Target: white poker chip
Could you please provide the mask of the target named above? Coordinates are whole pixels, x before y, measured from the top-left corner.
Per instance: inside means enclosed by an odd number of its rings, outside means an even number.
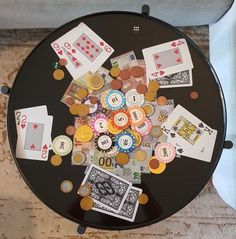
[[[126,100],[126,104],[128,107],[136,105],[138,106],[142,106],[144,104],[145,100],[145,99],[143,94],[139,94],[136,89],[132,89],[128,91],[127,91],[125,95]]]
[[[55,154],[62,156],[68,155],[71,152],[72,148],[72,143],[71,139],[68,136],[62,135],[55,137],[52,143],[52,149]]]
[[[157,145],[155,149],[155,155],[158,160],[163,163],[168,163],[174,160],[174,159],[176,155],[176,151],[173,145],[169,143],[161,143],[157,144]]]

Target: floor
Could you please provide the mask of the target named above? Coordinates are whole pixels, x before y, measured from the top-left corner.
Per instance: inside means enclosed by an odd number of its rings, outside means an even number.
[[[76,233],[77,225],[61,217],[42,204],[28,188],[18,172],[11,155],[9,149],[6,132],[6,119],[7,97],[0,94],[0,239],[74,239],[79,238]],[[198,196],[188,205],[180,211],[167,219],[157,224],[139,229],[127,231],[107,231],[91,229],[87,229],[86,234],[80,237],[83,239],[129,239],[134,238],[139,239],[143,238],[152,239],[156,238],[165,239],[234,239],[236,235],[236,211],[227,206],[218,196],[210,181]],[[17,72],[27,56],[39,41],[52,31],[52,29],[38,29],[36,30],[0,30],[0,83],[11,86]],[[208,55],[208,27],[189,27],[180,29],[193,39],[206,55]]]

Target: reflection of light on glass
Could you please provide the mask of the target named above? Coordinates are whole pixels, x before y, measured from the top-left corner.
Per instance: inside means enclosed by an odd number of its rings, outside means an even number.
[[[133,31],[135,32],[139,32],[140,28],[139,26],[135,25],[133,27]]]

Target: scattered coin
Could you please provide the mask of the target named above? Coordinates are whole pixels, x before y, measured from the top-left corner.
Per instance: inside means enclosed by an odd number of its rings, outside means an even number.
[[[93,132],[92,128],[88,125],[82,125],[80,126],[76,129],[75,136],[74,136],[77,141],[85,143],[85,142],[89,142],[93,137]]]
[[[161,106],[166,105],[168,102],[166,97],[164,96],[159,96],[157,99],[157,104]]]
[[[199,95],[197,91],[192,91],[190,94],[190,98],[194,100],[196,100],[199,96]]]
[[[93,200],[89,197],[87,196],[85,197],[83,197],[80,202],[80,205],[81,209],[85,210],[83,211],[87,211],[91,209],[92,209],[92,208],[94,204]]]
[[[84,184],[80,186],[78,190],[78,194],[82,196],[83,197],[89,196],[91,193],[91,188],[88,184]]]
[[[65,75],[63,70],[59,69],[57,69],[53,72],[53,76],[55,80],[60,80],[64,79],[64,75]]]
[[[117,77],[120,75],[121,70],[117,67],[112,67],[110,71],[111,76],[116,78]]]
[[[76,130],[77,129],[73,126],[67,126],[66,129],[66,134],[70,136],[74,135]]]
[[[58,166],[62,163],[62,159],[60,155],[56,155],[56,154],[52,156],[50,160],[51,164],[54,166]]]
[[[98,100],[95,96],[90,96],[89,99],[91,104],[96,104]]]
[[[73,163],[77,165],[81,165],[85,162],[86,158],[85,154],[83,152],[79,151],[75,152],[74,152],[72,156],[72,159]]]
[[[152,92],[155,92],[159,90],[160,86],[158,81],[157,80],[153,80],[149,82],[148,86],[148,90]]]
[[[138,200],[141,205],[147,204],[149,200],[148,196],[146,195],[148,194],[142,193],[138,196]]]
[[[145,160],[146,160],[147,156],[147,153],[143,150],[139,150],[135,151],[134,155],[134,159],[141,162]]]
[[[79,107],[80,107],[79,104],[72,104],[69,106],[69,110],[72,115],[78,115]]]
[[[88,90],[83,88],[80,88],[77,92],[76,94],[79,100],[81,100],[85,98],[85,96],[86,98],[88,94]]]
[[[88,105],[84,104],[79,104],[78,109],[78,115],[82,117],[88,115],[88,114],[90,110]]]
[[[67,65],[67,60],[63,58],[59,60],[59,64],[60,66],[64,66]]]
[[[124,80],[124,81],[129,79],[130,78],[130,74],[129,70],[126,69],[121,71],[119,77],[122,79],[120,80]]]
[[[144,84],[139,84],[136,88],[137,92],[140,94],[145,94],[147,91],[147,86]]]
[[[73,186],[72,182],[68,180],[64,180],[61,184],[60,187],[62,192],[67,193],[71,192],[73,188]]]
[[[151,102],[155,100],[156,96],[156,93],[152,91],[147,91],[145,94],[145,98],[146,100]]]
[[[130,70],[130,76],[131,74],[134,78],[138,78],[143,76],[144,75],[144,71],[142,67],[138,66],[133,66]]]
[[[118,153],[115,157],[116,162],[120,165],[124,165],[128,163],[129,161],[129,155],[125,153],[119,152],[121,153]]]
[[[122,85],[122,82],[121,81],[117,79],[113,79],[110,84],[110,85],[113,90],[117,90],[121,89]]]

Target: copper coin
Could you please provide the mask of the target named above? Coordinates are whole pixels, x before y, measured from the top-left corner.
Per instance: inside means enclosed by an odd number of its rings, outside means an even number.
[[[130,70],[130,74],[135,78],[142,77],[144,73],[143,68],[139,66],[133,66]]]
[[[199,96],[198,92],[196,91],[192,91],[190,94],[190,98],[194,100],[198,98]]]
[[[60,66],[64,66],[67,65],[67,60],[63,58],[59,60],[59,64]]]
[[[159,166],[159,161],[156,159],[151,159],[149,162],[149,166],[153,169],[157,169]]]
[[[147,86],[144,84],[139,84],[136,88],[137,92],[140,94],[145,94],[147,91]]]
[[[70,136],[74,135],[76,130],[77,129],[73,126],[67,126],[66,129],[66,134]]]
[[[70,105],[74,104],[74,99],[71,97],[67,97],[65,101],[66,103],[66,104]]]
[[[149,200],[148,196],[144,193],[141,193],[138,197],[138,199],[139,203],[143,205],[144,205],[145,203],[146,205]]]
[[[91,104],[96,104],[98,100],[96,97],[92,96],[90,96],[89,99]]]
[[[120,80],[114,79],[113,79],[110,84],[110,85],[113,90],[117,90],[121,89],[122,85],[122,82]]]
[[[164,96],[159,96],[157,99],[157,104],[161,106],[165,105],[169,102],[167,102],[167,98]]]
[[[122,80],[128,80],[130,78],[130,74],[129,70],[126,69],[121,71],[119,76],[121,79]]]

